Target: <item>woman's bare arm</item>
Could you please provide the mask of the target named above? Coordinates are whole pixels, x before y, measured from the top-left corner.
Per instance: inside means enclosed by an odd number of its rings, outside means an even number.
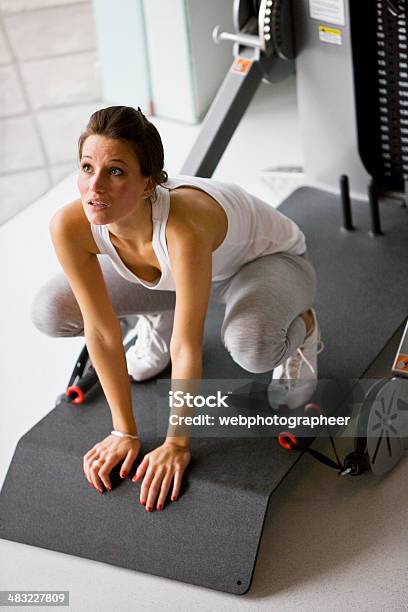
[[[168,232],[168,248],[177,295],[173,330],[170,349],[172,362],[172,391],[181,390],[185,393],[195,394],[198,390],[202,375],[202,357],[204,330],[206,316],[211,288],[212,274],[212,237],[206,230],[183,226],[182,230],[173,226],[172,230]],[[188,444],[189,436],[182,433],[189,428],[170,427],[167,436],[167,440],[173,440],[180,444]],[[190,414],[189,409],[185,406],[180,416]]]
[[[136,434],[136,424],[133,416],[130,384],[128,376],[120,325],[114,312],[96,254],[89,251],[89,227],[80,206],[68,205],[57,212],[50,221],[50,232],[57,256],[64,270],[81,311],[84,322],[84,335],[92,363],[95,369],[111,410],[114,429],[129,433]]]
[[[188,227],[185,223],[180,227],[167,230],[167,241],[172,270],[176,286],[176,301],[175,316],[170,350],[172,362],[172,389],[195,395],[202,375],[202,351],[205,319],[211,287],[212,265],[212,241],[209,233],[202,228]],[[189,442],[190,438],[190,427],[169,425],[166,439],[163,444],[146,455],[136,471],[134,481],[143,478],[140,494],[140,500],[148,510],[152,509],[157,500],[157,508],[161,510],[173,482],[171,497],[173,502],[179,495],[184,472],[190,460]],[[186,416],[191,414],[191,408],[185,405],[178,408],[172,408],[170,416]]]

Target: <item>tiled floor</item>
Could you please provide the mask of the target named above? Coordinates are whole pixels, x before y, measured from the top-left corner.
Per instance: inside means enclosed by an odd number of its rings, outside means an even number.
[[[103,104],[97,57],[92,0],[0,0],[0,226],[25,208],[76,168],[75,154],[77,139],[91,113]],[[269,149],[269,139],[265,138],[260,145],[260,155]],[[274,178],[269,175],[265,179],[269,184],[268,195]],[[237,176],[237,167],[231,168],[231,177]],[[297,184],[298,178],[293,178],[293,184]],[[252,137],[248,132],[244,138]]]
[[[78,135],[92,112],[101,105],[101,89],[98,70],[93,14],[91,0],[0,0],[0,218],[0,224],[11,218],[76,168],[75,152]]]

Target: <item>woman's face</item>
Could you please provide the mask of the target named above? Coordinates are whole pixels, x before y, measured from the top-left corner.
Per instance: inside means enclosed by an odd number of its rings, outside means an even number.
[[[79,174],[77,182],[83,206],[88,220],[94,224],[104,224],[115,223],[135,210],[135,205],[149,195],[151,190],[149,178],[144,177],[141,172],[140,165],[136,155],[129,145],[125,142],[99,135],[92,135],[87,137],[83,145]]]

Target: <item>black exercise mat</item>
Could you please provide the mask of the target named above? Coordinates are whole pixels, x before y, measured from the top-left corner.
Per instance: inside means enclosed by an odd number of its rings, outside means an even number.
[[[0,497],[0,537],[237,594],[245,593],[250,585],[268,503],[271,494],[301,455],[282,450],[275,441],[265,437],[232,439],[228,438],[192,438],[192,461],[186,473],[184,491],[177,502],[169,503],[163,512],[148,513],[138,502],[140,483],[122,482],[115,471],[112,492],[101,495],[88,485],[82,470],[82,456],[95,443],[107,435],[111,426],[109,410],[100,392],[88,396],[85,406],[61,403],[19,440]],[[339,198],[323,192],[302,187],[285,202],[281,210],[296,220],[306,233],[309,253],[317,269],[319,285],[317,307],[327,348],[320,358],[321,377],[360,377],[407,314],[408,284],[403,276],[407,265],[407,211],[396,207],[383,208],[384,237],[373,239],[361,231],[347,235],[339,231]],[[232,360],[218,338],[224,307],[211,304],[206,324],[203,379],[242,379],[244,391],[238,399],[240,411],[266,409],[264,387],[271,374],[254,375],[242,370]],[[160,380],[133,385],[135,415],[143,442],[143,454],[163,441],[157,434],[163,422]],[[368,228],[368,208],[360,204],[355,216],[357,226]],[[249,393],[247,384],[249,378],[254,383]],[[170,374],[165,372],[162,381]]]
[[[319,361],[319,376],[323,378],[356,378],[361,376],[372,361],[408,314],[408,209],[395,200],[380,205],[383,236],[373,237],[369,235],[370,226],[369,205],[361,201],[353,201],[353,220],[356,230],[349,232],[341,230],[341,208],[338,196],[319,190],[303,187],[294,192],[278,209],[297,222],[306,235],[308,252],[316,269],[318,280],[316,306],[325,347]]]
[[[0,537],[67,553],[238,594],[246,591],[250,585],[269,495],[300,456],[286,452],[270,439],[192,439],[192,460],[186,473],[184,492],[176,502],[168,504],[164,511],[148,513],[139,503],[140,483],[132,484],[129,477],[123,482],[115,469],[112,477],[113,491],[102,495],[88,485],[82,470],[82,457],[92,445],[107,435],[111,428],[110,410],[99,392],[90,392],[85,405],[61,403],[20,439],[0,495]],[[134,411],[143,444],[143,454],[159,445],[164,439],[156,435],[168,413],[163,414],[162,387],[167,381],[165,372],[160,379],[132,386]],[[219,334],[224,308],[212,303],[206,325],[204,378],[227,377],[236,380],[248,381],[250,375],[234,363],[221,345]],[[248,408],[249,394],[241,396],[240,410],[244,410],[245,396]],[[268,375],[254,375],[253,380],[264,381]],[[252,402],[258,402],[256,390],[252,395]]]

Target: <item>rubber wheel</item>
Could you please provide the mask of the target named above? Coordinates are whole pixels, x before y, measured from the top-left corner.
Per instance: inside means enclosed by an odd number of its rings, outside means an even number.
[[[369,469],[370,465],[367,455],[356,451],[352,451],[346,458],[344,462],[344,469],[350,469],[350,475],[360,475]]]

